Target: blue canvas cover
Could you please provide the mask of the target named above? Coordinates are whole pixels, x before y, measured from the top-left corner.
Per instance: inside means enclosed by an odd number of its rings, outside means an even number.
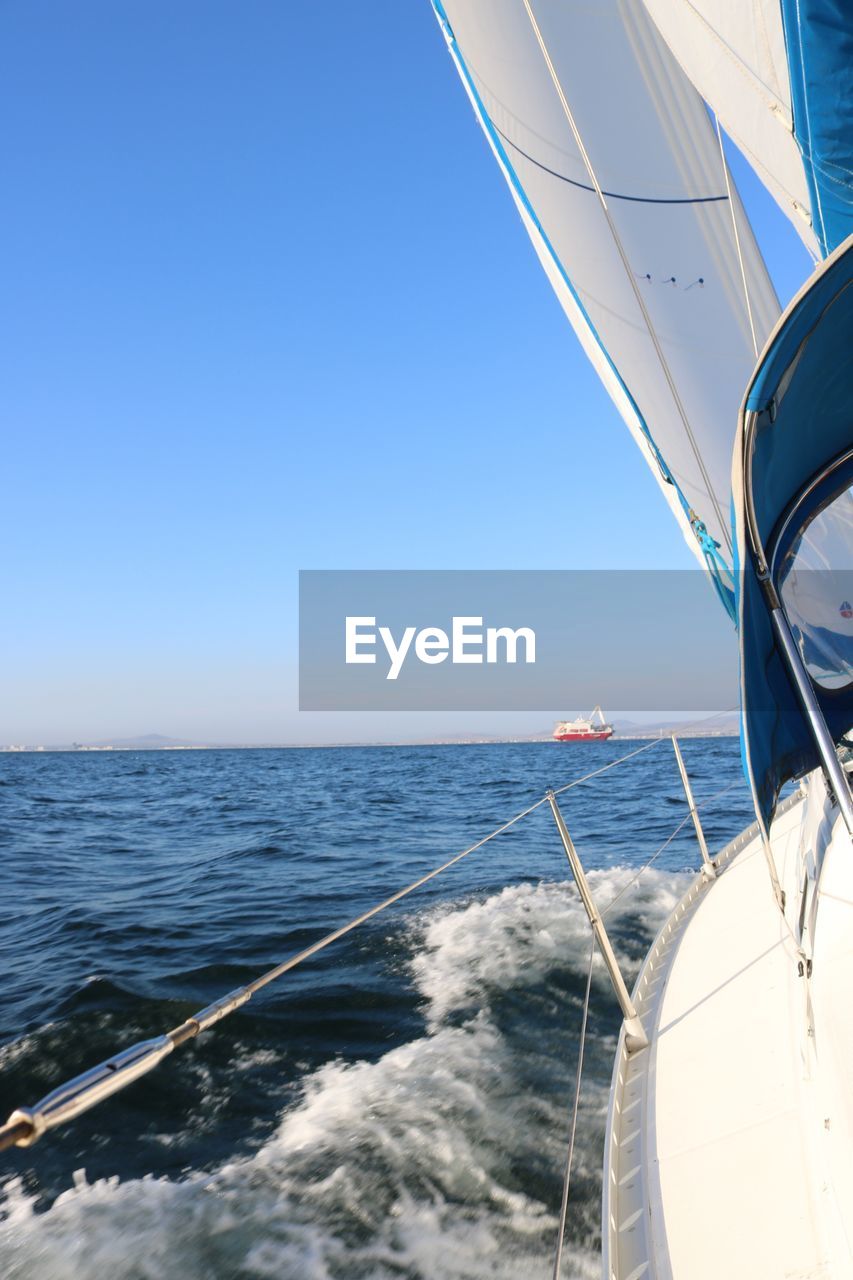
[[[812,199],[813,225],[825,257],[853,233],[853,0],[781,0],[790,80],[795,133]]]
[[[753,491],[757,526],[765,550],[771,550],[786,512],[819,473],[853,447],[853,239],[852,235],[787,309],[757,368],[747,392],[745,410],[758,414],[753,457]],[[760,815],[768,825],[782,784],[817,767],[818,759],[788,673],[777,650],[768,609],[746,539],[741,534],[738,548],[741,570],[737,575],[741,668],[742,738],[745,761]],[[853,724],[853,690],[816,691],[824,715],[836,742]],[[797,528],[819,504],[853,481],[849,466],[809,496],[809,505],[798,514]]]

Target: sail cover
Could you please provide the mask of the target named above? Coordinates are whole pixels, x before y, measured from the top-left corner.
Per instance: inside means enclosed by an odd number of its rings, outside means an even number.
[[[739,402],[756,357],[780,310],[755,240],[723,161],[717,133],[702,100],[674,58],[639,0],[432,0],[458,71],[549,279],[586,352],[650,464],[694,551],[720,583],[732,569],[732,540],[729,526],[731,453]]]
[[[846,0],[643,0],[676,59],[794,224],[811,252],[825,256],[853,231],[853,25]]]

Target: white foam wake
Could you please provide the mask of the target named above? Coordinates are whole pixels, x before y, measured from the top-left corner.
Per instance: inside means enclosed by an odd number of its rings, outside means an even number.
[[[586,963],[587,928],[573,892],[563,885],[519,886],[461,907],[444,906],[411,918],[408,931],[421,946],[412,962],[412,974],[425,1003],[428,1033],[372,1062],[328,1063],[304,1079],[302,1100],[285,1113],[277,1134],[252,1156],[186,1179],[103,1180],[90,1185],[83,1175],[42,1215],[18,1182],[9,1183],[0,1243],[0,1272],[11,1280],[232,1280],[263,1276],[284,1280],[328,1280],[342,1276],[375,1280],[509,1280],[523,1274],[531,1280],[549,1275],[569,1096],[567,1065],[549,1057],[533,1035],[507,1035],[491,1003],[503,993],[532,989],[571,955],[580,970]],[[587,1094],[587,1149],[581,1146],[578,1177],[595,1184],[604,1082]],[[640,914],[650,922],[672,906],[680,886],[670,877],[651,873],[641,883]],[[591,1237],[575,1232],[565,1274],[580,1277],[598,1275]],[[607,872],[596,877],[595,895],[606,901],[627,882],[629,872]],[[556,1088],[535,1087],[537,1078],[558,1082]],[[599,1214],[595,1204],[586,1207],[591,1223]]]
[[[427,999],[429,1025],[438,1025],[453,1011],[481,1002],[488,989],[534,986],[558,963],[568,964],[585,973],[590,937],[589,924],[573,886],[566,883],[511,886],[482,902],[476,901],[461,909],[449,905],[424,916],[419,951],[411,964],[420,990]],[[660,922],[672,911],[685,890],[689,877],[649,870],[633,885],[636,870],[618,868],[589,874],[594,899],[602,910],[620,895],[609,917],[616,922],[629,915],[647,936],[655,934]],[[632,956],[619,956],[628,972],[632,966]]]

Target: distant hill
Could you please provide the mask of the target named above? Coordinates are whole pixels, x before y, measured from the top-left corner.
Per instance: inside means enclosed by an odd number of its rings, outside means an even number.
[[[620,737],[651,737],[664,736],[676,733],[679,737],[712,736],[733,736],[739,733],[739,716],[737,712],[726,712],[695,721],[678,722],[666,721],[651,723],[644,723],[627,720],[615,720],[613,724],[616,735]]]
[[[90,743],[52,744],[41,746],[0,746],[0,751],[60,751],[165,750],[202,749],[214,747],[239,749],[263,746],[267,748],[341,746],[411,746],[500,743],[504,742],[531,743],[552,741],[552,728],[544,728],[540,731],[524,734],[505,734],[461,732],[427,735],[400,740],[374,740],[316,743],[283,742],[279,744],[225,743],[207,743],[175,738],[155,733],[123,738],[112,738]],[[662,721],[648,723],[617,719],[612,722],[617,739],[648,739],[675,733],[680,737],[735,736],[739,733],[739,718],[737,712],[725,712],[699,720],[682,722]]]
[[[186,740],[176,739],[158,734],[147,734],[136,737],[108,739],[94,743],[84,745],[98,748],[129,749],[141,749],[150,750],[184,748],[193,747],[203,745]]]

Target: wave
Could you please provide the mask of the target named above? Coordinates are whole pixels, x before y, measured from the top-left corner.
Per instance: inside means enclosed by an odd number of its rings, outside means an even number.
[[[410,949],[408,975],[422,1001],[426,1033],[370,1062],[329,1062],[303,1078],[299,1100],[283,1114],[277,1132],[258,1151],[209,1173],[192,1172],[182,1179],[87,1180],[83,1172],[44,1214],[19,1178],[6,1183],[0,1246],[0,1271],[11,1280],[157,1280],[331,1279],[344,1276],[362,1280],[509,1280],[523,1273],[533,1280],[551,1274],[578,1022],[566,1007],[578,1005],[586,972],[589,930],[573,889],[563,884],[521,884],[484,899],[439,905],[406,918],[402,929]],[[601,1040],[600,1066],[584,1084],[565,1275],[597,1276],[601,1150],[614,1022],[607,998],[608,1017],[590,1033]],[[684,888],[684,878],[651,871],[615,905],[611,918],[626,965],[631,966]],[[628,885],[632,871],[593,872],[593,892],[603,905]],[[246,1055],[235,1050],[233,1073],[246,1069]]]

